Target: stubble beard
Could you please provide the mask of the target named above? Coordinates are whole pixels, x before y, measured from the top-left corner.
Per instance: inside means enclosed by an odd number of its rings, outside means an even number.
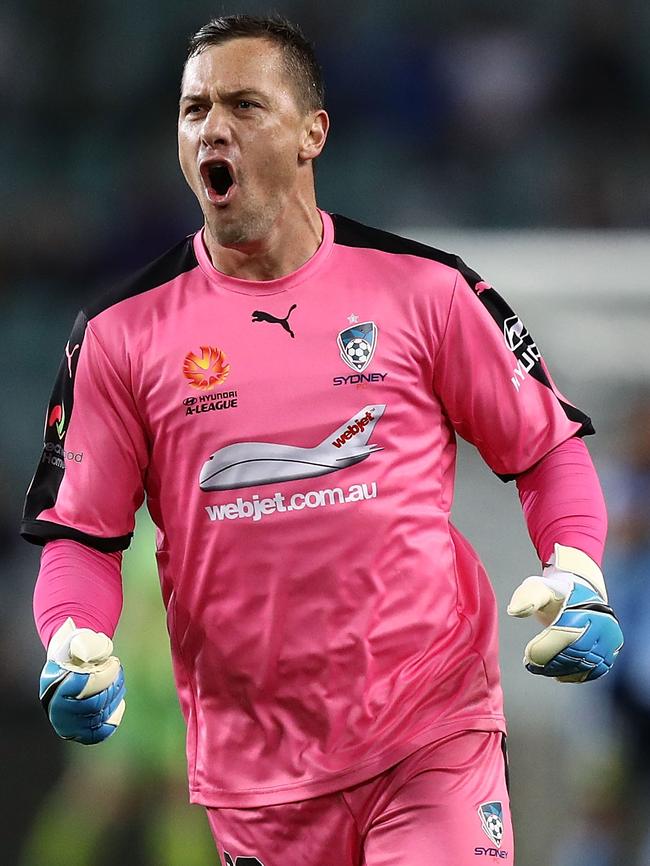
[[[269,234],[277,216],[277,210],[270,203],[265,206],[250,202],[239,214],[230,214],[227,207],[222,214],[216,213],[206,214],[206,223],[208,230],[213,238],[220,246],[231,247],[246,246],[264,239]]]

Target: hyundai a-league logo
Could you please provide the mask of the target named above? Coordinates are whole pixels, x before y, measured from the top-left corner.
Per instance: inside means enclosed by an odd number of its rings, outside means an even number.
[[[354,325],[340,332],[337,337],[337,342],[342,360],[355,372],[361,372],[367,368],[373,357],[377,342],[377,328],[374,322],[362,322]]]
[[[227,362],[225,353],[220,348],[209,346],[200,346],[200,354],[189,352],[184,359],[183,368],[183,374],[189,381],[191,386],[200,390],[210,390],[222,384],[229,375],[231,367]]]
[[[503,812],[501,802],[497,801],[485,803],[479,806],[478,811],[482,827],[488,837],[497,848],[500,848],[504,832],[503,823]]]
[[[505,319],[503,328],[505,344],[513,352],[523,344],[526,337],[528,337],[528,332],[518,316],[515,315]]]

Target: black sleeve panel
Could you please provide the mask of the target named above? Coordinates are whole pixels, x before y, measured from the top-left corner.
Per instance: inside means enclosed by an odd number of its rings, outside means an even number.
[[[100,538],[86,534],[71,527],[47,521],[26,519],[22,521],[20,533],[25,540],[31,543],[42,546],[51,541],[62,539],[73,540],[104,553],[110,553],[125,550],[130,545],[132,534],[114,538]]]

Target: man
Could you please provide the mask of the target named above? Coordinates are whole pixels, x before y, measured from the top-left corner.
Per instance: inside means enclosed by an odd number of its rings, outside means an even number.
[[[546,627],[525,651],[532,672],[580,682],[606,673],[622,643],[597,563],[602,553],[606,521],[600,488],[580,436],[592,432],[591,421],[556,391],[529,333],[496,292],[456,257],[317,209],[312,166],[325,145],[329,124],[318,67],[308,42],[287,22],[238,16],[213,20],[194,36],[183,75],[178,127],[180,166],[203,211],[204,227],[135,277],[126,287],[83,309],[73,328],[47,417],[45,450],[27,499],[23,535],[45,546],[35,596],[36,620],[49,657],[41,681],[42,700],[58,734],[89,743],[112,734],[124,713],[122,672],[110,643],[121,608],[119,561],[144,495],[158,531],[157,552],[180,702],[186,721],[191,800],[204,804],[224,863],[397,864],[418,861],[463,866],[482,856],[514,860],[503,747],[505,730],[497,659],[496,608],[491,586],[473,550],[450,523],[456,432],[472,441],[497,475],[516,479],[529,529],[544,566],[544,576],[528,578],[513,596],[509,612],[520,617],[538,611]]]

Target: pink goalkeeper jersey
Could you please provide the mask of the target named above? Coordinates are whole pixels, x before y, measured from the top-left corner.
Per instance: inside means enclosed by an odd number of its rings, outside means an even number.
[[[157,554],[180,702],[186,721],[191,798],[210,806],[268,805],[320,795],[366,780],[429,742],[460,729],[504,730],[497,652],[497,616],[493,591],[476,554],[450,522],[457,433],[474,443],[490,467],[505,479],[525,471],[568,437],[591,432],[590,420],[558,393],[525,326],[494,290],[454,256],[323,212],[324,239],[314,256],[299,270],[280,279],[259,283],[226,276],[213,269],[199,231],[139,274],[126,288],[81,311],[69,339],[47,415],[44,451],[27,498],[22,534],[36,543],[66,537],[107,552],[127,548],[143,496],[157,528]]]

